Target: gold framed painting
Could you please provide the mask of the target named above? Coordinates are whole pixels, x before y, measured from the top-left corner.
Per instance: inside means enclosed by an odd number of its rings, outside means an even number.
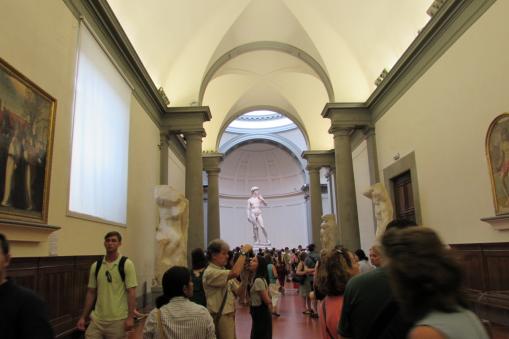
[[[509,214],[509,113],[503,113],[495,118],[489,127],[486,137],[486,152],[491,180],[492,186],[492,191],[496,215]]]
[[[54,126],[56,107],[56,100],[26,77],[0,58],[0,218],[30,221],[42,223],[47,223],[50,176]]]

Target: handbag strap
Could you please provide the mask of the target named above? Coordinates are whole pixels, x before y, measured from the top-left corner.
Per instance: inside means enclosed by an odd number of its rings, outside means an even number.
[[[218,314],[218,318],[221,317],[223,309],[224,309],[225,304],[228,292],[228,284],[227,282],[226,289],[222,302],[222,303],[219,309]]]
[[[327,332],[327,333],[331,339],[334,339],[334,337],[331,333],[327,325],[326,307],[326,300],[325,298],[322,302],[322,306],[323,316],[325,324],[325,328]]]
[[[164,333],[163,331],[161,315],[161,309],[157,309],[157,324],[159,336],[159,338],[164,339],[166,338]]]

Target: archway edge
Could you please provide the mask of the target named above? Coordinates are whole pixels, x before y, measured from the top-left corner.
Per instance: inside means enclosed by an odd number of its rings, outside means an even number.
[[[244,145],[257,142],[258,141],[268,142],[276,145],[286,150],[290,154],[298,161],[302,169],[303,179],[306,184],[307,180],[304,169],[306,168],[306,163],[302,157],[301,158],[302,151],[299,147],[286,138],[277,135],[271,134],[244,134],[246,135],[241,135],[225,142],[219,149],[219,152],[224,154],[225,158],[228,153]]]
[[[310,144],[308,135],[303,123],[293,114],[286,110],[279,107],[267,105],[258,105],[246,107],[240,110],[233,114],[227,114],[226,118],[221,126],[217,135],[216,141],[216,145],[215,149],[220,149],[220,143],[222,136],[226,130],[227,127],[236,119],[240,116],[247,113],[255,111],[262,110],[272,111],[283,115],[289,119],[295,124],[302,134],[305,140],[307,149],[310,149]],[[261,134],[255,134],[258,135],[263,135]]]
[[[257,41],[238,46],[223,54],[210,66],[203,79],[200,87],[199,96],[199,105],[203,105],[203,98],[208,85],[217,71],[229,61],[243,54],[256,51],[267,50],[275,51],[291,55],[301,60],[314,70],[322,82],[327,92],[329,102],[335,102],[332,83],[327,73],[320,63],[308,53],[292,45],[275,41]]]

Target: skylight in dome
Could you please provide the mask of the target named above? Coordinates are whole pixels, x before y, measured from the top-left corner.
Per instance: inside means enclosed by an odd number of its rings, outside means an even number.
[[[295,126],[293,122],[289,119],[282,115],[276,112],[264,110],[259,110],[246,113],[237,119],[232,122],[228,127],[234,128],[247,129],[262,129],[277,128],[286,126],[291,127]]]

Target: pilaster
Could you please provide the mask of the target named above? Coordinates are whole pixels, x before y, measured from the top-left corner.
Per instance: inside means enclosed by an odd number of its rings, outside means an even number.
[[[182,134],[185,141],[185,164],[186,168],[185,189],[185,193],[186,197],[189,201],[189,219],[188,252],[199,247],[204,249],[205,245],[203,203],[203,188],[202,175],[203,169],[202,156],[202,139],[206,134],[202,124],[211,119],[210,109],[205,106],[191,107],[174,107],[166,108],[162,116],[161,129],[161,133],[167,133],[177,135]]]
[[[207,213],[208,226],[207,229],[207,243],[214,239],[220,238],[220,218],[219,195],[218,179],[220,171],[220,167],[219,165],[223,158],[224,154],[220,153],[206,153],[202,155],[203,167],[207,174],[208,178],[208,190]]]

